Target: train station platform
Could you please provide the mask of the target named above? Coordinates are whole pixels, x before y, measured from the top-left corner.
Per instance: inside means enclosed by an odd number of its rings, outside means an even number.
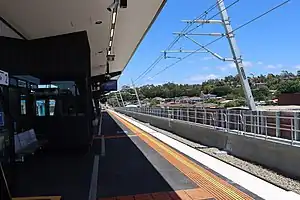
[[[250,175],[213,158],[205,158],[209,155],[201,155],[201,159],[207,159],[205,163],[197,157],[199,152],[189,151],[188,146],[182,151],[183,144],[161,135],[157,132],[142,125],[130,118],[110,110],[102,113],[102,121],[99,133],[94,138],[91,151],[83,153],[77,153],[72,156],[67,152],[58,155],[45,152],[34,157],[17,168],[19,180],[13,191],[13,197],[40,196],[47,196],[51,199],[59,197],[64,200],[72,199],[105,200],[149,200],[185,200],[244,199],[289,199],[288,192]]]
[[[98,184],[98,198],[103,199],[184,199],[259,199],[259,197],[239,186],[231,183],[220,175],[202,166],[198,163],[187,157],[138,128],[118,116],[114,113],[110,112],[103,115],[103,125],[102,129],[105,140],[105,155],[100,156]]]

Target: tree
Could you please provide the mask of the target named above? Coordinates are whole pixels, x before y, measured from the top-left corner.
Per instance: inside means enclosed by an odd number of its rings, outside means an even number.
[[[240,98],[236,100],[236,105],[239,106],[246,106],[246,100],[244,98]]]
[[[265,87],[261,87],[257,89],[253,90],[253,95],[255,100],[258,101],[264,101],[268,100],[268,98],[270,94],[268,87],[264,86]]]
[[[284,70],[282,70],[280,76],[284,78],[288,78],[290,74],[288,71]]]
[[[160,102],[158,100],[154,99],[153,98],[150,102],[150,106],[152,107],[158,105]]]
[[[220,86],[213,88],[212,93],[213,94],[214,94],[221,97],[222,96],[224,96],[232,92],[232,89],[228,86]]]
[[[213,86],[209,84],[205,84],[207,85],[202,86],[202,91],[207,94],[211,93],[213,90]]]
[[[235,101],[229,101],[231,102],[227,102],[224,106],[226,108],[232,107],[236,107],[237,105]]]
[[[282,84],[279,85],[278,91],[281,93],[295,93],[300,92],[300,81],[298,80],[285,80],[287,81],[283,81]]]
[[[213,79],[205,81],[201,85],[199,84],[194,85],[184,84],[167,83],[162,85],[145,85],[141,87],[137,88],[140,98],[147,98],[151,99],[155,97],[170,98],[178,97],[183,96],[200,96],[201,92],[206,93],[211,93],[215,94],[219,96],[224,96],[228,99],[235,100],[241,98],[245,98],[243,88],[239,86],[241,85],[240,80],[238,75],[232,75],[219,79]],[[283,93],[289,93],[300,92],[300,88],[299,83],[300,78],[287,71],[283,71],[280,75],[271,74],[265,75],[254,76],[249,79],[253,93],[255,99],[259,101],[268,100],[273,98],[269,91],[270,90],[277,90],[276,95]],[[130,94],[134,94],[134,91],[124,85],[124,89]],[[135,98],[134,96],[130,97],[129,95],[124,94],[124,99],[130,99]],[[259,87],[257,83],[264,83],[267,87]]]

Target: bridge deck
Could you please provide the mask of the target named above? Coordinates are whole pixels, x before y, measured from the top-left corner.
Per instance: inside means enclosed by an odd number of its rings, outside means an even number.
[[[18,180],[13,191],[13,195],[21,197],[28,196],[62,196],[62,199],[97,199],[101,200],[132,199],[138,200],[147,199],[161,199],[165,200],[172,199],[200,199],[204,200],[223,199],[261,199],[252,193],[228,180],[194,160],[180,153],[166,144],[163,143],[149,134],[111,112],[109,113],[104,112],[102,123],[102,134],[105,139],[105,147],[100,136],[95,136],[93,143],[93,148],[89,153],[70,156],[70,154],[42,154],[34,156],[32,159],[17,167]]]

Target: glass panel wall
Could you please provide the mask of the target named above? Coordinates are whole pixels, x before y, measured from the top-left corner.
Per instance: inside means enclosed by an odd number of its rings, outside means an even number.
[[[46,116],[45,108],[46,102],[45,100],[36,100],[36,115],[39,116]]]

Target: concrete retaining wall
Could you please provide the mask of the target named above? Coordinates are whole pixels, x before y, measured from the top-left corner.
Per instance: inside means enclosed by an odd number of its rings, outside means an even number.
[[[300,148],[283,144],[245,136],[223,132],[213,129],[192,123],[164,118],[138,113],[134,113],[126,111],[118,111],[136,119],[150,124],[154,126],[171,132],[192,141],[201,143],[201,144],[222,149],[224,149],[233,155],[250,161],[255,162],[270,168],[275,169],[289,176],[300,178]]]

